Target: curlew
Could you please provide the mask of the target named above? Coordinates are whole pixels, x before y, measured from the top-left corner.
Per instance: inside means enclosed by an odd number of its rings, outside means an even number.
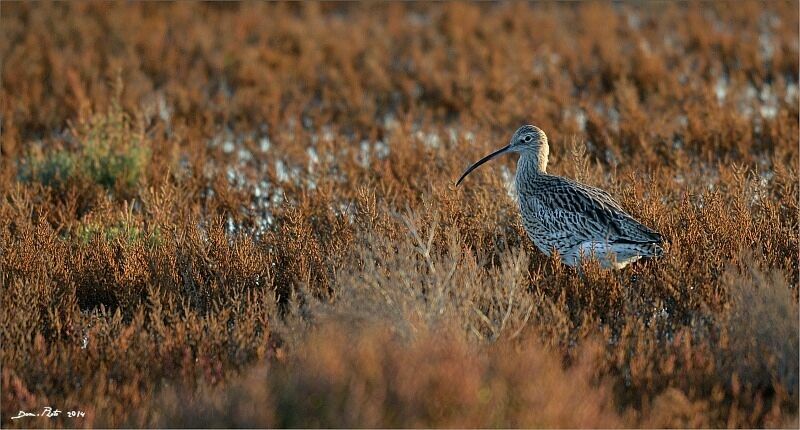
[[[528,236],[539,250],[547,255],[556,250],[565,264],[576,267],[583,257],[596,257],[604,268],[619,269],[643,257],[654,257],[662,254],[662,236],[633,218],[605,191],[565,178],[546,173],[549,150],[547,137],[543,131],[533,125],[524,125],[515,132],[508,145],[486,156],[468,168],[458,180],[457,185],[471,172],[484,163],[502,154],[509,152],[519,153],[515,182],[523,224]]]

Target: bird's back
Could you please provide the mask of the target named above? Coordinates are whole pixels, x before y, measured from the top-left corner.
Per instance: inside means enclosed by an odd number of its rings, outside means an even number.
[[[516,182],[520,208],[525,228],[530,238],[540,250],[549,255],[552,249],[557,250],[567,264],[575,265],[582,256],[592,253],[606,255],[601,261],[606,266],[622,267],[640,258],[660,255],[662,251],[660,245],[663,240],[660,234],[645,226],[633,218],[605,191],[562,177],[528,171],[521,165],[517,172]]]

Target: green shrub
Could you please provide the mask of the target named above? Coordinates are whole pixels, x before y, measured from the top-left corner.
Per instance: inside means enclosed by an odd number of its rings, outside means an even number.
[[[77,243],[81,245],[88,245],[94,243],[94,241],[99,240],[109,243],[113,243],[119,240],[126,246],[130,246],[141,243],[150,248],[157,246],[161,243],[161,231],[157,227],[149,232],[144,229],[124,221],[120,221],[111,225],[105,225],[95,222],[89,222],[81,224],[74,232],[73,236]]]
[[[41,156],[30,156],[22,169],[21,178],[29,182],[38,182],[50,187],[62,189],[73,179],[83,178],[108,190],[115,190],[123,194],[131,194],[143,176],[149,160],[150,152],[143,139],[143,132],[134,130],[132,119],[122,108],[118,101],[113,101],[110,108],[104,113],[96,113],[72,127],[72,132],[79,144],[77,150],[62,149],[48,152]]]
[[[74,175],[76,170],[75,165],[76,157],[72,153],[62,150],[51,152],[40,158],[36,158],[32,157],[27,160],[26,164],[22,166],[21,177],[25,182],[38,182],[50,187],[58,188]]]

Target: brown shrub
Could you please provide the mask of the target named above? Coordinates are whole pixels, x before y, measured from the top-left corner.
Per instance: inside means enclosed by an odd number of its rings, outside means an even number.
[[[169,389],[158,402],[148,424],[156,426],[293,427],[414,427],[425,426],[448,427],[489,427],[502,426],[525,427],[608,427],[621,425],[612,407],[608,389],[594,383],[594,370],[589,359],[563,371],[558,357],[538,347],[534,341],[521,346],[504,343],[482,348],[466,343],[446,329],[436,333],[419,333],[412,341],[401,340],[392,329],[376,326],[353,331],[353,327],[330,323],[311,333],[301,346],[282,362],[257,370],[245,377],[236,379],[226,391],[203,389],[187,397]],[[587,349],[586,356],[591,357],[595,353]]]

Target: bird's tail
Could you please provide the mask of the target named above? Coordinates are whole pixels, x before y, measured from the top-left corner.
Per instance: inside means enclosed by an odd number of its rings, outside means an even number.
[[[644,250],[650,254],[646,256],[653,257],[659,257],[663,256],[664,252],[663,248],[660,243],[651,243],[649,244],[643,245]]]
[[[650,241],[643,241],[627,240],[623,239],[615,241],[614,244],[622,248],[627,248],[635,251],[639,253],[639,255],[646,257],[657,257],[662,256],[664,252],[662,247],[663,239],[660,235],[657,239]]]
[[[618,257],[623,259],[641,257],[645,257],[649,258],[662,256],[664,253],[661,243],[655,242],[644,243],[626,242],[618,242],[611,248],[617,253]]]

